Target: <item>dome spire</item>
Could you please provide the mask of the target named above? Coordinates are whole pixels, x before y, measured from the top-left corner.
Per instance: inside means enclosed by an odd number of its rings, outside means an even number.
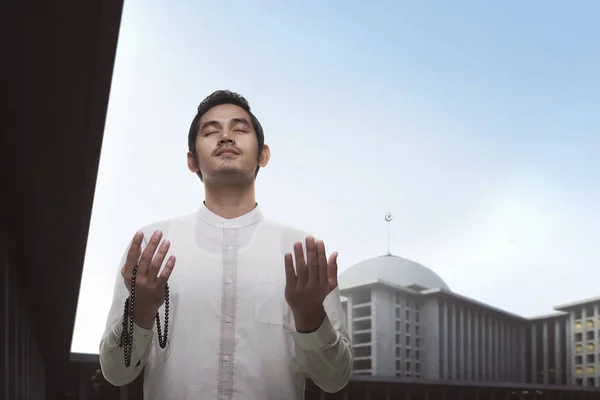
[[[387,224],[387,256],[391,256],[392,255],[390,251],[390,228],[391,222],[393,219],[393,215],[389,212],[385,214],[385,220]]]

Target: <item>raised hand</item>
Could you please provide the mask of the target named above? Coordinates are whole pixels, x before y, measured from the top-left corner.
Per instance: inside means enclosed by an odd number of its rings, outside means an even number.
[[[296,328],[299,332],[312,332],[319,328],[325,317],[323,302],[325,298],[337,285],[337,253],[333,253],[327,261],[323,240],[316,241],[310,235],[306,240],[306,260],[304,255],[302,242],[294,243],[294,255],[287,253],[284,258],[286,274],[285,298],[294,316]],[[296,267],[294,270],[294,259]]]
[[[163,270],[159,272],[171,243],[165,239],[159,247],[163,232],[156,231],[152,236],[143,252],[141,250],[141,246],[144,236],[142,232],[136,233],[131,244],[125,264],[122,268],[121,273],[127,288],[131,291],[131,282],[134,271],[137,265],[135,281],[135,307],[134,320],[137,325],[147,329],[151,329],[158,310],[165,300],[165,287],[174,267],[176,261],[174,256],[169,257]]]

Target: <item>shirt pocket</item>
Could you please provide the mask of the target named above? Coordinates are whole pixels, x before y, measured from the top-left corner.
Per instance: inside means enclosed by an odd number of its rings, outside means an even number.
[[[283,302],[285,302],[285,298],[284,294],[285,286],[281,285],[279,277],[276,275],[267,273],[266,271],[258,271],[255,278],[254,283],[255,305],[254,310],[256,320],[260,323],[270,325],[282,326],[284,322],[283,313]]]
[[[278,275],[266,273],[265,271],[259,271],[256,276],[254,284],[255,301],[254,312],[256,321],[262,324],[282,327],[288,330],[294,329],[294,324],[293,317],[285,299],[285,277],[282,273]]]

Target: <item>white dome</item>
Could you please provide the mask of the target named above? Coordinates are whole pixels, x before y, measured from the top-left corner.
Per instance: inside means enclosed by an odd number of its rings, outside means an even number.
[[[428,268],[416,262],[393,255],[384,255],[359,262],[342,273],[339,278],[339,285],[341,289],[357,286],[365,283],[380,280],[399,286],[412,286],[414,285],[430,289],[443,289],[450,291],[448,285],[434,272]]]

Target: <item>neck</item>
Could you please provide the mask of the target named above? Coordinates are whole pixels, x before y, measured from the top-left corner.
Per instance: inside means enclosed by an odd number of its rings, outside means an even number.
[[[205,204],[208,209],[215,214],[227,219],[231,219],[239,217],[253,210],[256,206],[254,183],[246,187],[228,188],[219,187],[215,189],[205,185]]]

